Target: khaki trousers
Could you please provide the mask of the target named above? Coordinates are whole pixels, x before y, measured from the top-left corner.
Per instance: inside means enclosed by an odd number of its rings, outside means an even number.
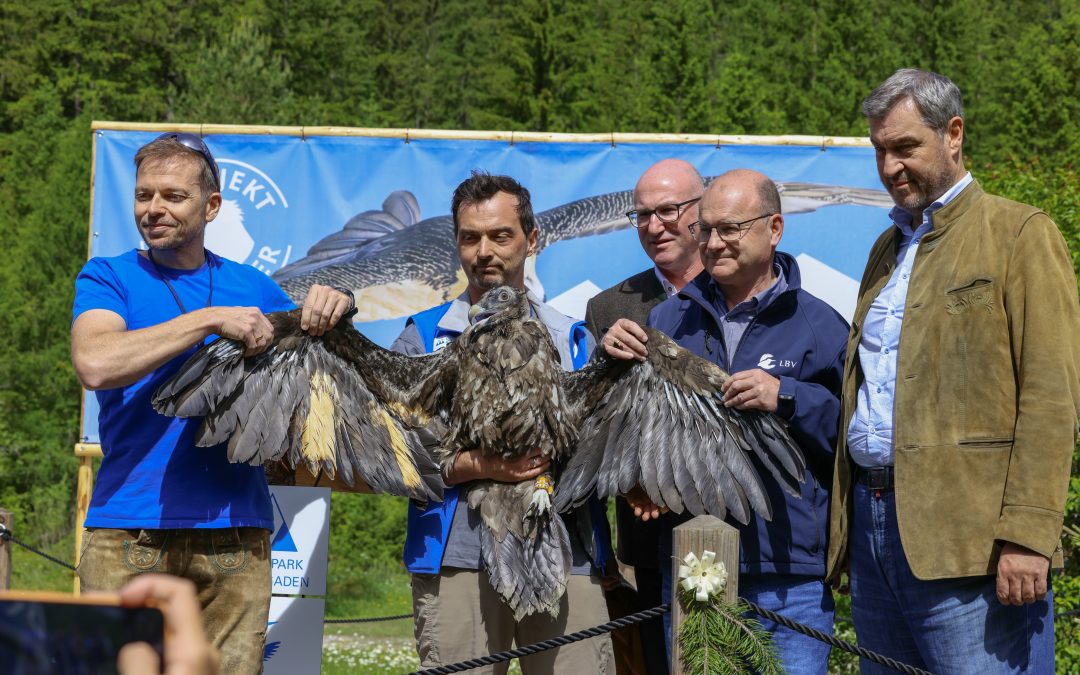
[[[598,579],[588,576],[571,575],[556,618],[544,613],[527,617],[515,623],[512,613],[489,583],[487,574],[481,571],[446,568],[438,575],[413,574],[412,579],[413,603],[417,648],[423,668],[450,664],[541,641],[605,623],[609,620],[603,593]],[[613,672],[611,638],[606,634],[521,658],[520,663],[523,675],[549,675],[558,674],[606,675]],[[509,666],[509,661],[469,671],[483,675],[505,675]]]
[[[83,591],[116,591],[137,575],[147,572],[159,572],[189,579],[195,584],[202,611],[203,625],[209,639],[221,653],[221,673],[245,675],[262,672],[264,642],[271,594],[269,531],[257,528],[125,530],[94,528],[85,530],[78,571]]]

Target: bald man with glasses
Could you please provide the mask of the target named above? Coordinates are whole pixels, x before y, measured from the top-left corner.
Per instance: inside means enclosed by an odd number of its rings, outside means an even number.
[[[834,450],[837,438],[840,388],[848,330],[846,322],[834,309],[801,288],[799,267],[792,255],[776,250],[785,229],[778,190],[769,177],[743,168],[716,177],[697,205],[695,217],[687,226],[699,249],[703,270],[672,297],[651,310],[647,323],[669,335],[685,348],[733,374],[723,387],[726,406],[775,412],[789,423],[790,432],[808,459],[800,498],[788,495],[766,469],[752,457],[774,510],[771,522],[756,516],[745,525],[732,522],[740,531],[739,596],[831,635],[833,626],[833,599],[825,577],[826,532]],[[772,633],[785,673],[826,674],[829,646],[763,619],[762,625]],[[627,496],[644,521],[659,517],[661,526],[659,563],[664,601],[671,600],[671,529],[689,518],[689,514],[663,514],[641,494]],[[646,335],[636,323],[620,319],[600,341],[611,356],[627,359],[644,358],[647,353]],[[666,615],[668,645],[670,641],[670,618]]]
[[[689,226],[697,218],[697,204],[705,191],[702,177],[690,163],[676,159],[663,159],[642,173],[634,189],[634,209],[627,213],[630,223],[636,228],[642,248],[653,262],[652,266],[600,293],[588,302],[585,319],[587,328],[599,340],[620,318],[643,324],[654,307],[679,291],[703,270],[695,236]],[[616,498],[617,559],[635,570],[636,605],[627,610],[638,611],[660,605],[660,578],[657,560],[659,549],[657,522],[640,522],[625,499]],[[615,632],[612,638],[621,672],[660,674],[668,672],[662,643],[663,629],[662,621],[658,618]],[[640,633],[642,663],[637,662],[633,648],[634,632]],[[609,592],[609,611],[621,615]]]

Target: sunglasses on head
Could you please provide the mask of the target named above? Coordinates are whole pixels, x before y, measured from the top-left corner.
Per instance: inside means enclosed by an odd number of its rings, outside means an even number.
[[[220,178],[218,167],[208,147],[200,136],[195,134],[183,132],[165,132],[154,140],[171,139],[184,146],[200,154],[207,163],[211,170],[214,180],[215,185],[219,191],[221,189]]]

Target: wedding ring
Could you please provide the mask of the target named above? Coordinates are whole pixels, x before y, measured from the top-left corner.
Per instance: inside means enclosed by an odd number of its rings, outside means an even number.
[[[622,349],[623,345],[620,340],[616,339],[613,339],[612,346],[617,349]]]

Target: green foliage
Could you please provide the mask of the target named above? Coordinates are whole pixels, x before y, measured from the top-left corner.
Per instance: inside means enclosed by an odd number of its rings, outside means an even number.
[[[747,673],[760,673],[764,675],[781,675],[783,671],[769,632],[764,630],[744,603],[730,604],[720,597],[714,597],[706,602],[698,602],[692,592],[680,587],[678,591],[679,599],[687,613],[678,637],[684,671],[706,675],[725,675]]]
[[[856,645],[857,641],[853,623],[851,619],[850,595],[834,593],[835,607],[834,637]],[[858,675],[860,658],[855,654],[833,647],[829,655],[828,672],[832,675]]]
[[[331,502],[331,526],[327,616],[377,616],[411,612],[411,593],[402,560],[407,503],[404,499],[381,495],[334,493]]]
[[[12,543],[12,588],[44,590],[62,592],[71,592],[74,581],[74,575],[72,571],[19,546]],[[32,529],[21,533],[15,533],[17,538],[51,556],[63,561],[73,562],[74,531],[48,545],[39,546]]]
[[[1080,276],[1080,172],[1069,163],[1054,164],[1035,157],[1023,161],[1010,157],[999,164],[987,163],[978,174],[982,183],[990,192],[1041,208],[1054,219],[1069,246],[1075,269]]]
[[[180,64],[182,84],[178,86],[176,121],[197,122],[224,120],[239,124],[270,124],[281,125],[299,123],[290,118],[292,94],[288,87],[289,68],[282,58],[274,54],[271,39],[260,31],[252,18],[242,16],[225,35],[216,35],[202,44],[202,48],[187,56]],[[229,82],[229,87],[222,87],[221,82]]]
[[[75,464],[71,451],[77,437],[79,387],[73,376],[66,342],[72,295],[71,285],[86,250],[86,216],[90,199],[83,182],[72,186],[72,176],[89,175],[90,139],[85,119],[66,120],[57,88],[43,85],[9,109],[14,117],[25,121],[21,133],[0,135],[0,238],[8,264],[0,266],[0,310],[14,328],[0,345],[0,504],[15,513],[15,535],[40,545],[51,544],[69,531]]]

